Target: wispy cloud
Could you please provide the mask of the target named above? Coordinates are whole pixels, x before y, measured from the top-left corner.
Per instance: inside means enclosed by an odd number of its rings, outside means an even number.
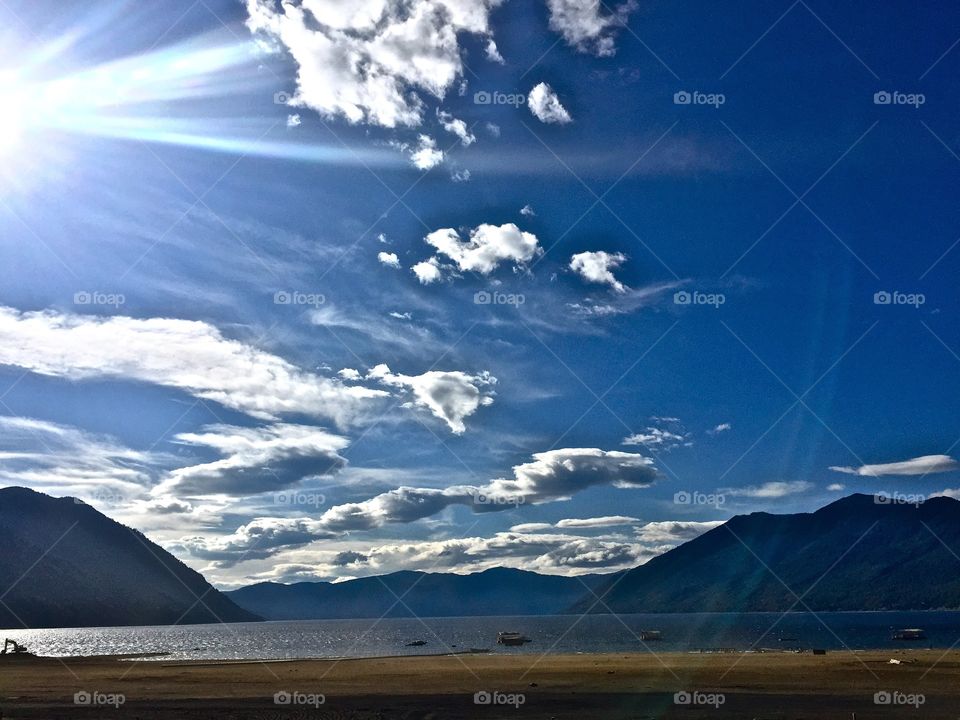
[[[948,455],[928,455],[897,462],[878,464],[869,464],[856,467],[848,466],[830,466],[830,470],[847,474],[872,477],[891,476],[911,476],[933,474],[953,471],[960,468],[960,463]]]

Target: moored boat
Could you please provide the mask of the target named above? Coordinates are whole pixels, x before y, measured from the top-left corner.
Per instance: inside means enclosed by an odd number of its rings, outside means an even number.
[[[533,640],[517,632],[498,632],[497,643],[498,644],[509,646],[520,646]]]

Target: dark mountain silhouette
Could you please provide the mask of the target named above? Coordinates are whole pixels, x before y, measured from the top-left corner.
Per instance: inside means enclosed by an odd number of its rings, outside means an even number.
[[[0,488],[0,626],[14,628],[104,626],[231,622],[260,620],[255,614],[240,608],[213,587],[204,578],[138,532],[109,519],[91,507],[72,498],[56,498],[21,487]]]
[[[500,615],[547,615],[562,612],[586,591],[585,584],[592,588],[610,576],[589,575],[579,579],[545,575],[514,569],[499,568],[468,575],[406,571],[336,583],[322,582],[303,582],[291,584],[260,583],[226,593],[237,605],[271,620],[350,618],[410,617],[442,617]]]
[[[946,497],[933,498],[918,506],[876,502],[874,496],[856,494],[837,501],[813,513],[782,515],[756,513],[740,516],[626,573],[622,578],[604,583],[597,592],[612,612],[663,612],[829,610],[912,610],[960,608],[960,560],[954,553],[960,554],[960,502]],[[607,612],[593,597],[587,594],[569,609],[574,612]]]

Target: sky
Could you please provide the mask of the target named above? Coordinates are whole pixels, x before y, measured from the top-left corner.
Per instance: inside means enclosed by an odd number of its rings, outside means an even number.
[[[809,512],[852,492],[880,493],[892,503],[960,493],[960,337],[956,281],[960,268],[960,125],[960,9],[945,4],[785,2],[683,3],[655,0],[608,4],[586,0],[225,0],[61,3],[5,1],[0,17],[0,482],[79,499],[149,536],[223,588],[259,581],[337,580],[402,570],[471,572],[501,565],[567,576],[634,567],[740,513]]]

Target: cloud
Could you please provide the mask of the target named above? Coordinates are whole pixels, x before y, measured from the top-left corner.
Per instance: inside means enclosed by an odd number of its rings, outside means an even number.
[[[356,369],[350,368],[344,368],[338,371],[338,375],[342,378],[349,381],[358,381],[362,379],[361,374]]]
[[[302,123],[301,116],[298,114],[291,114],[287,116],[286,126],[289,128],[299,127]]]
[[[631,435],[623,439],[622,444],[627,445],[640,445],[652,449],[661,449],[668,450],[677,448],[686,441],[686,436],[675,433],[664,429],[653,427],[648,427],[645,432],[637,433]]]
[[[713,429],[706,431],[710,435],[716,435],[728,431],[732,429],[732,425],[730,423],[726,422],[716,425]]]
[[[805,481],[773,481],[757,486],[751,486],[739,488],[725,488],[721,492],[727,496],[761,499],[768,499],[784,497],[789,495],[803,493],[814,487],[812,483]]]
[[[704,522],[688,521],[661,521],[657,522],[650,522],[635,530],[637,537],[646,542],[662,544],[679,544],[692,539],[710,530],[723,524],[723,521],[708,521]]]
[[[528,203],[520,210],[520,214],[526,217],[531,217],[536,216],[534,209]]]
[[[438,110],[437,115],[439,121],[445,130],[457,136],[460,140],[462,145],[466,147],[472,144],[476,141],[476,137],[470,132],[466,124],[463,120],[455,118],[449,113]]]
[[[443,277],[439,262],[435,256],[411,266],[411,270],[416,276],[421,284],[428,285],[439,281]]]
[[[624,25],[630,13],[636,9],[637,5],[633,0],[623,3],[612,14],[602,11],[607,7],[599,0],[546,0],[550,14],[549,25],[552,30],[561,34],[566,42],[581,52],[594,54],[601,57],[614,55],[616,51],[612,29]]]
[[[640,519],[624,516],[603,516],[603,517],[572,519],[564,519],[560,520],[556,523],[556,527],[562,529],[588,529],[613,527],[632,524],[638,522]]]
[[[377,256],[379,262],[386,266],[399,269],[400,267],[400,262],[398,257],[395,253],[379,252]]]
[[[418,145],[411,152],[411,162],[417,168],[425,171],[433,168],[442,163],[444,159],[444,152],[437,148],[436,141],[427,135],[421,134],[418,138]]]
[[[627,288],[615,278],[612,271],[628,259],[625,254],[619,253],[609,253],[602,251],[584,252],[573,255],[568,267],[588,282],[608,285],[619,293],[625,293]]]
[[[518,269],[543,252],[537,237],[531,233],[522,231],[513,222],[500,225],[482,224],[470,231],[469,240],[463,240],[457,230],[450,228],[439,229],[428,234],[424,239],[427,244],[435,248],[438,254],[423,263],[414,266],[413,270],[424,285],[441,278],[442,272],[439,256],[450,258],[456,268],[464,272],[476,272],[486,276],[498,268],[501,263],[510,262]]]
[[[576,315],[586,319],[603,318],[626,314],[654,305],[664,299],[664,295],[683,285],[684,281],[672,281],[652,284],[644,287],[636,288],[625,288],[624,292],[619,292],[614,295],[608,295],[601,300],[588,299],[581,303],[568,303],[567,307]]]
[[[469,169],[463,169],[455,171],[451,175],[451,180],[456,183],[460,183],[467,182],[471,179],[471,173]]]
[[[898,462],[881,464],[863,465],[858,467],[840,466],[832,466],[828,469],[838,472],[861,476],[875,477],[888,476],[911,476],[932,474],[952,471],[960,469],[960,463],[948,455],[929,455]]]
[[[391,128],[399,126],[418,127],[422,121],[425,95],[441,100],[463,73],[462,52],[457,35],[465,33],[490,38],[489,15],[502,0],[314,0],[301,4],[268,0],[246,0],[248,28],[275,47],[289,52],[297,66],[297,90],[289,104],[311,108],[328,117],[342,117],[352,123],[366,123]]]
[[[527,103],[533,115],[542,122],[550,124],[566,124],[572,122],[572,118],[568,112],[561,103],[557,95],[548,84],[541,82],[529,91]]]
[[[460,434],[465,431],[464,419],[473,414],[479,407],[494,403],[491,390],[498,380],[487,372],[474,376],[458,371],[447,372],[431,371],[415,376],[392,373],[387,365],[381,364],[371,370],[367,377],[389,386],[408,389],[413,393],[416,405],[427,409],[436,417],[444,420],[454,433]]]
[[[213,424],[196,433],[181,433],[175,436],[176,441],[184,444],[212,448],[224,457],[215,461],[176,469],[155,491],[160,494],[185,495],[205,495],[212,494],[247,495],[287,489],[307,477],[333,475],[347,464],[339,453],[350,444],[347,439],[317,427],[282,423],[255,428]]]
[[[212,539],[190,538],[182,541],[184,547],[199,557],[227,564],[255,548],[259,557],[268,557],[281,548],[308,544],[314,540],[341,536],[346,533],[376,529],[392,523],[409,523],[429,517],[455,505],[471,507],[475,512],[498,512],[526,504],[535,504],[565,500],[590,487],[602,485],[624,488],[641,488],[651,485],[659,475],[650,459],[640,455],[615,451],[571,448],[553,450],[535,454],[532,461],[513,467],[513,478],[498,478],[478,487],[458,485],[443,489],[433,488],[399,487],[366,500],[333,506],[317,518],[256,518],[227,536]]]
[[[495,138],[499,138],[501,134],[501,130],[500,126],[494,123],[487,121],[484,127],[491,136]]]
[[[840,492],[845,490],[845,485],[838,483],[835,483],[828,485],[826,489],[831,492]]]
[[[99,506],[115,506],[146,495],[158,466],[170,458],[125,447],[112,437],[87,432],[77,428],[31,418],[0,416],[0,470],[5,484],[18,484],[58,495],[69,494]]]
[[[175,388],[260,419],[275,420],[283,413],[301,413],[309,416],[329,418],[341,426],[353,424],[372,409],[371,402],[390,395],[384,391],[345,385],[339,381],[301,370],[284,359],[235,340],[225,338],[217,328],[204,322],[162,318],[139,319],[122,316],[101,317],[64,314],[51,311],[24,313],[11,308],[0,308],[0,365],[15,366],[42,375],[79,381],[106,378],[123,378]]]
[[[346,551],[318,551],[311,549],[288,552],[294,563],[272,563],[269,570],[253,577],[251,581],[274,580],[284,581],[317,579],[334,576],[346,578],[386,574],[398,570],[444,571],[462,573],[478,572],[497,567],[508,567],[546,574],[572,576],[601,572],[610,572],[635,567],[669,548],[648,546],[631,538],[603,538],[554,533],[541,535],[525,533],[501,532],[492,536],[420,541],[395,541],[371,546],[361,545]],[[353,562],[347,565],[339,561],[346,554]]]
[[[488,60],[500,64],[505,64],[505,60],[500,53],[494,39],[490,37],[485,48],[485,55]]]

